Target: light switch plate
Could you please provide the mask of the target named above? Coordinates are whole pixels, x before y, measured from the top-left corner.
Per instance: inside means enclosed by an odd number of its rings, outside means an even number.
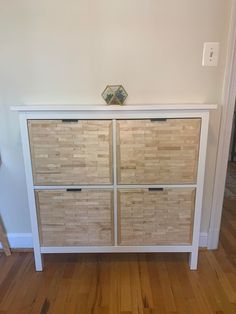
[[[218,65],[219,55],[220,46],[219,42],[208,42],[204,43],[202,62],[202,66],[216,66]]]

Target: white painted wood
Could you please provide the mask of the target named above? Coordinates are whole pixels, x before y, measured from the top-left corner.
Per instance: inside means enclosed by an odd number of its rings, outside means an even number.
[[[195,203],[194,224],[193,228],[192,251],[190,255],[190,269],[192,270],[197,269],[198,252],[201,217],[202,207],[203,191],[204,183],[205,169],[205,165],[207,145],[208,133],[209,117],[209,113],[205,112],[202,117],[200,138],[199,159],[198,164],[197,181],[196,196]]]
[[[197,184],[162,184],[164,185],[156,184],[143,184],[133,185],[123,184],[125,185],[118,184],[108,185],[104,185],[100,184],[102,185],[59,185],[41,186],[35,185],[33,188],[36,190],[64,190],[72,188],[77,189],[75,188],[88,189],[111,189],[115,188],[115,186],[120,189],[125,189],[150,188],[192,188],[197,187]]]
[[[133,185],[126,184],[120,185],[122,184],[118,184],[117,187],[120,189],[130,189],[145,188],[143,189],[152,188],[175,188],[179,189],[184,188],[193,188],[197,187],[197,184],[169,184],[157,185],[151,184],[153,185],[141,184],[137,185],[133,184]]]
[[[217,104],[201,103],[170,103],[162,104],[151,104],[129,105],[120,106],[114,105],[73,105],[32,105],[12,106],[10,110],[25,112],[46,112],[50,111],[54,112],[61,111],[67,112],[72,111],[103,111],[107,112],[112,111],[112,112],[117,111],[137,111],[145,109],[146,111],[167,110],[172,110],[170,111],[177,110],[208,110],[217,108]]]
[[[225,184],[228,160],[230,144],[230,140],[233,121],[233,116],[236,94],[236,1],[234,0],[233,5],[231,19],[231,25],[230,30],[228,50],[226,70],[224,81],[224,86],[222,100],[223,105],[222,110],[220,133],[218,150],[216,167],[215,180],[213,192],[213,196],[209,231],[208,242],[208,249],[217,249],[219,241],[220,228],[221,222]]]
[[[113,154],[113,174],[114,192],[114,218],[114,245],[117,246],[118,244],[118,219],[117,192],[117,152],[116,147],[117,149],[116,142],[117,141],[116,134],[116,120],[113,119],[112,128],[112,134],[113,142],[112,140]]]
[[[190,263],[191,269],[196,269],[197,265],[199,238],[203,188],[207,139],[209,112],[208,110],[216,108],[215,105],[198,105],[178,105],[174,104],[166,107],[167,105],[145,106],[107,107],[87,107],[79,107],[75,106],[65,107],[46,107],[45,112],[43,107],[25,107],[19,110],[21,125],[21,132],[27,180],[27,185],[33,237],[34,241],[34,250],[35,254],[36,270],[42,270],[42,264],[41,253],[91,252],[191,252]],[[161,185],[117,185],[117,171],[116,166],[117,162],[116,141],[116,119],[123,119],[168,118],[202,118],[202,123],[200,139],[199,163],[197,179],[197,184],[191,184],[173,185],[169,184]],[[113,184],[108,185],[104,185],[42,186],[34,186],[33,183],[31,162],[27,124],[27,119],[67,119],[65,118],[82,119],[112,119],[112,132],[113,146],[112,150],[113,162]],[[66,189],[68,188],[109,189],[113,189],[114,193],[114,246],[104,247],[99,246],[79,247],[40,247],[38,229],[36,209],[34,194],[35,189],[45,190],[60,189]],[[196,188],[196,196],[192,244],[185,246],[181,245],[155,246],[118,246],[117,239],[117,226],[118,222],[117,211],[117,189],[130,188],[149,188],[151,187],[174,188]]]
[[[79,188],[84,189],[113,189],[114,187],[114,185],[106,185],[100,184],[102,185],[59,185],[41,186],[35,185],[33,188],[36,190],[58,190],[75,189]]]
[[[208,233],[206,232],[202,232],[200,233],[199,242],[199,247],[202,248],[207,248],[208,240]]]
[[[33,238],[35,265],[37,271],[42,271],[43,267],[42,261],[42,257],[40,251],[40,245],[38,227],[37,215],[35,199],[34,191],[32,187],[33,187],[33,179],[32,172],[31,159],[28,134],[27,122],[26,118],[24,114],[20,114],[20,126],[22,143],[25,168],[28,197],[28,199],[30,212],[31,224]]]
[[[136,111],[134,110],[123,111],[119,110],[109,111],[84,111],[80,112],[79,110],[75,111],[68,112],[58,111],[52,112],[54,111],[38,112],[26,112],[27,119],[76,119],[80,120],[85,119],[117,119],[140,119],[163,118],[197,118],[201,117],[201,115],[205,110],[161,110],[157,110],[149,111],[142,107],[142,109]]]
[[[151,253],[152,252],[191,252],[192,250],[192,246],[188,245],[184,246],[174,246],[168,245],[170,246],[95,246],[65,247],[41,247],[41,253],[130,253],[147,252]]]

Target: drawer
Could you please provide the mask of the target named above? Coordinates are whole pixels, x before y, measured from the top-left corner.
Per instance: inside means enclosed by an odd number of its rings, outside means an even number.
[[[113,192],[108,190],[82,189],[81,191],[51,190],[38,190],[35,192],[40,235],[40,241],[42,246],[82,246],[105,245],[113,245]]]
[[[34,185],[62,185],[85,184],[110,184],[112,180],[112,128],[111,121],[107,120],[81,120],[68,122],[68,120],[28,120],[28,125],[33,173]]]
[[[118,236],[120,245],[184,245],[191,244],[192,238],[193,217],[195,202],[195,189],[191,188],[168,188],[160,191],[149,191],[149,189],[120,189],[119,193],[118,214]]]
[[[141,120],[121,120],[117,122],[117,150],[118,154],[117,158],[118,164],[118,183],[123,184],[173,184],[196,183],[200,135],[201,119],[193,119],[169,119],[161,121]]]

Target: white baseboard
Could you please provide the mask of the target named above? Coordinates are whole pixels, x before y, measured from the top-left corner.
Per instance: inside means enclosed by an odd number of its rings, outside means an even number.
[[[203,248],[207,247],[208,243],[208,233],[206,232],[201,232],[200,235],[199,243],[199,247],[205,247]]]
[[[30,233],[8,233],[7,235],[10,247],[13,248],[33,248],[33,243],[32,234]],[[0,244],[0,248],[2,248],[1,242]]]
[[[6,236],[8,236],[8,240],[11,248],[33,248],[33,243],[32,234],[30,233],[10,233]],[[199,247],[207,247],[208,239],[208,234],[207,232],[203,232],[201,233],[200,234]],[[1,242],[0,244],[0,248],[2,248]]]
[[[219,229],[215,229],[211,230],[211,228],[208,233],[208,244],[207,246],[209,250],[213,250],[217,249],[219,244],[219,239],[220,231]]]

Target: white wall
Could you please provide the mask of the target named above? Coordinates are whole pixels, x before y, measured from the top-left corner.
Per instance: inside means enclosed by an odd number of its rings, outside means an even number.
[[[0,209],[8,232],[30,232],[30,227],[21,147],[17,114],[8,110],[11,105],[28,104],[103,104],[101,93],[107,84],[122,83],[128,92],[127,103],[190,102],[219,102],[221,97],[230,10],[232,0],[119,0],[66,0],[16,0],[6,1],[0,0],[0,146],[2,157],[2,166],[0,170]],[[202,221],[202,231],[207,231],[211,205],[220,114],[220,110],[212,114],[209,142],[206,181],[204,199],[204,211]],[[204,41],[219,41],[221,45],[220,65],[216,68],[205,68],[201,67],[202,50]]]

